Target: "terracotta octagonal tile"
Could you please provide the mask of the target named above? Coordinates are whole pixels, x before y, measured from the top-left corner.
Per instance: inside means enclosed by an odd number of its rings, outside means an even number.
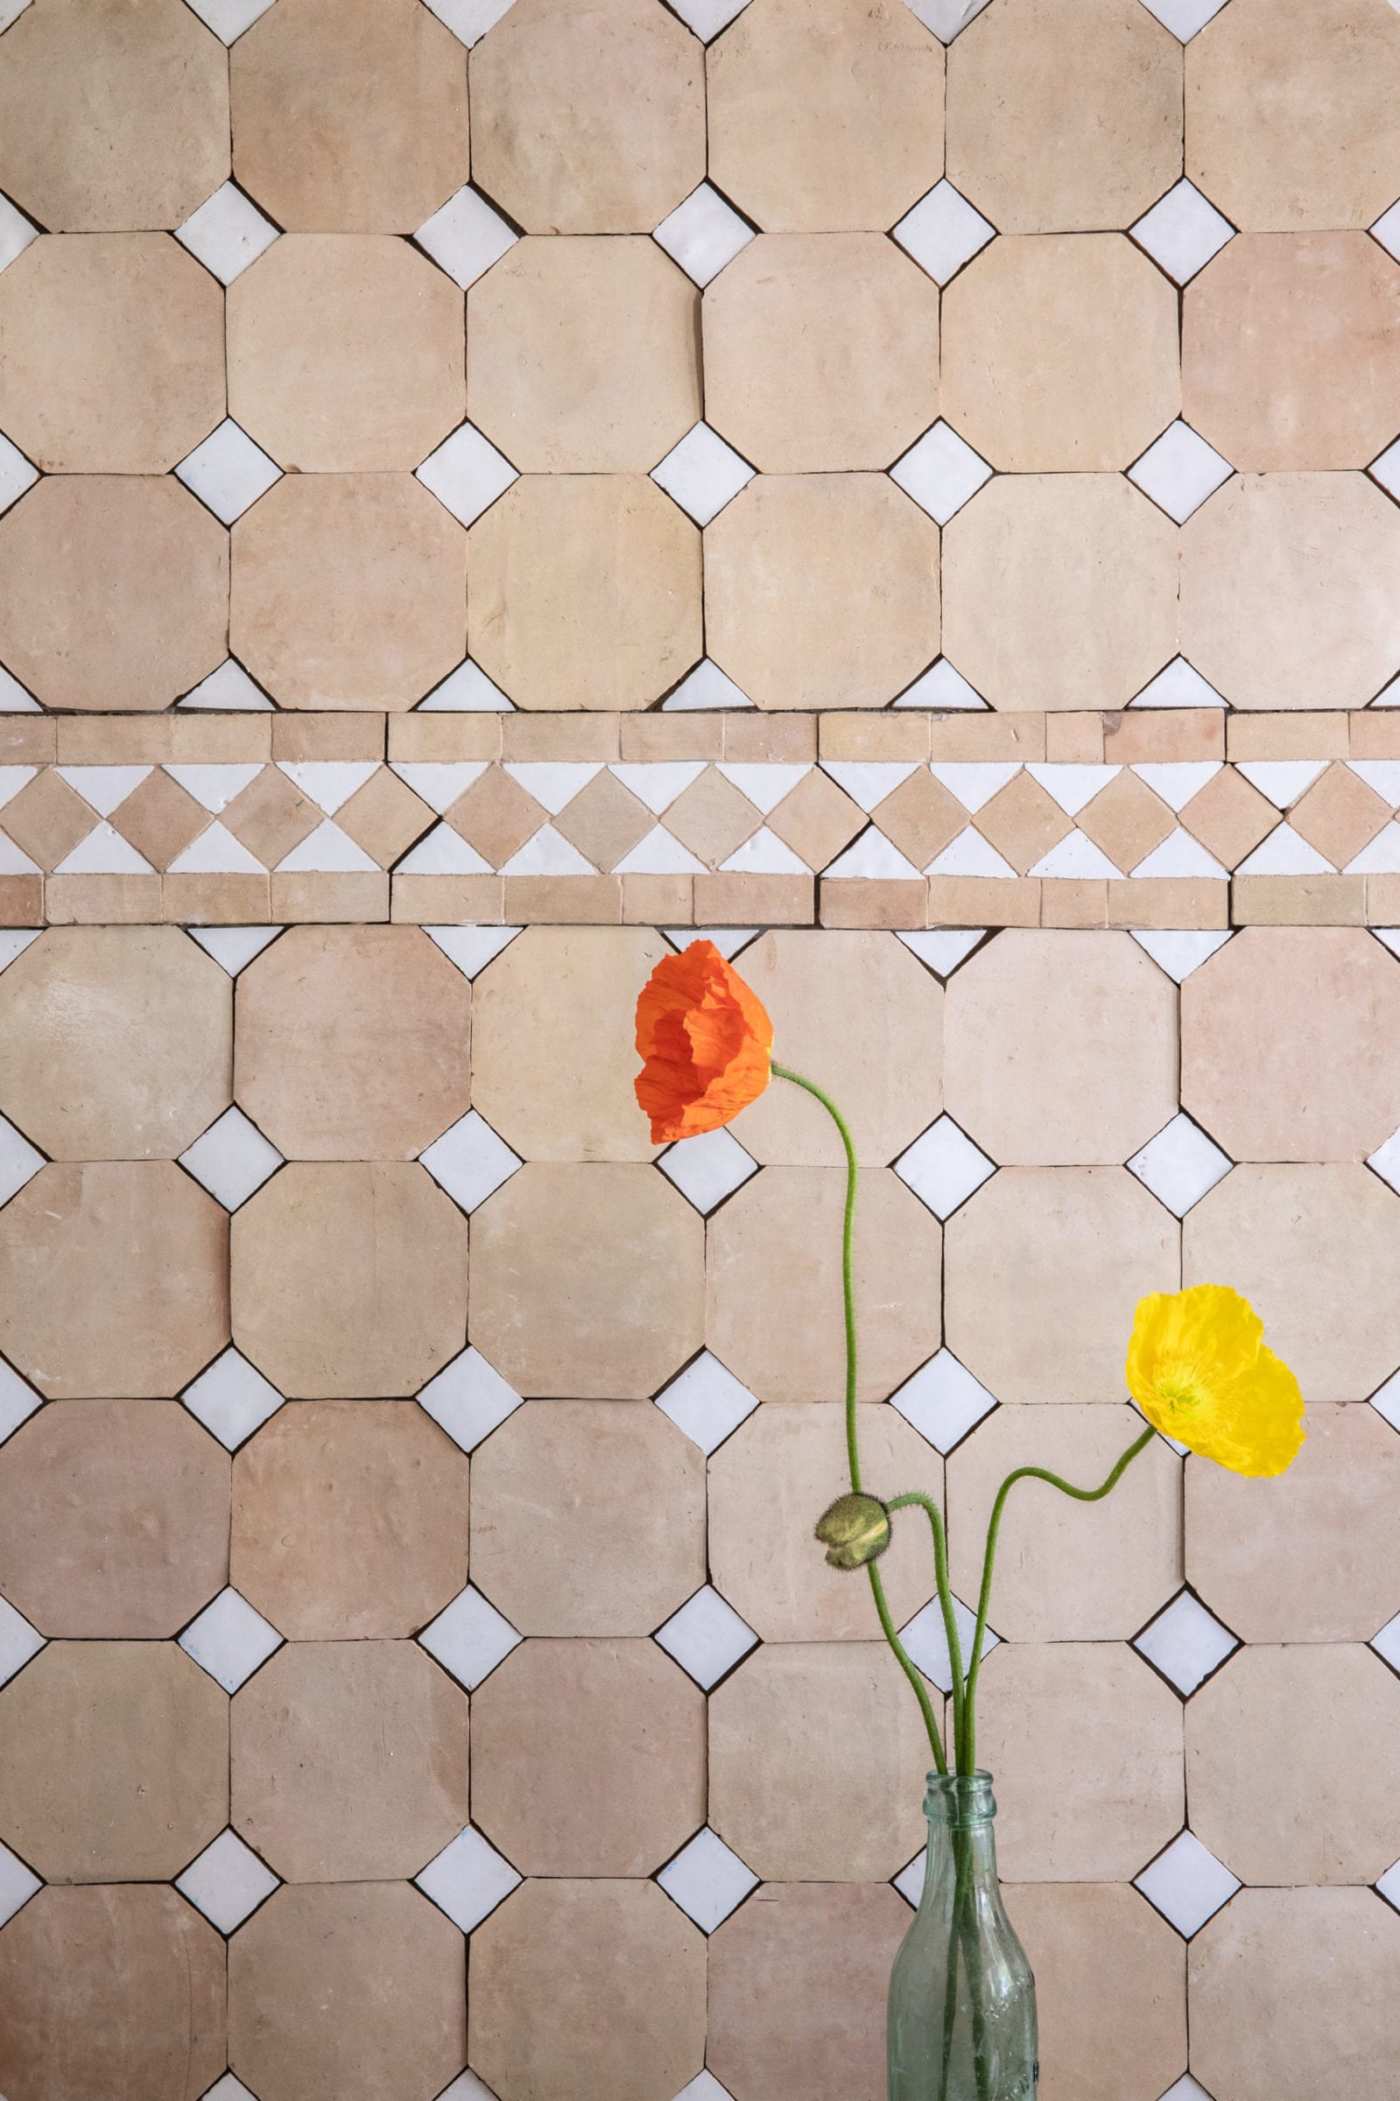
[[[0,1349],[50,1399],[106,1395],[173,1395],[215,1356],[227,1340],[227,1213],[172,1162],[47,1165],[0,1213]]]
[[[415,1393],[464,1344],[467,1294],[467,1227],[462,1215],[422,1167],[409,1163],[336,1164],[291,1165],[256,1193],[235,1217],[232,1240],[232,1293],[237,1344],[284,1394],[308,1397],[388,1397]]]
[[[1024,1884],[1006,1890],[1008,1907],[1036,1976],[1042,2074],[1038,2101],[1123,2101],[1126,2095],[1165,2095],[1187,2057],[1185,1970],[1186,1951],[1179,1934],[1129,1887],[1110,1883]],[[1194,2101],[1189,2084],[1179,2092],[1178,2101]]]
[[[0,1832],[50,1882],[136,1881],[173,1878],[228,1822],[228,1701],[221,1688],[172,1642],[52,1642],[0,1695],[0,1718],[9,1748],[0,1776]]]
[[[409,926],[293,927],[241,975],[237,987],[236,1093],[239,1103],[287,1158],[337,1161],[412,1159],[468,1110],[471,986],[426,934]]]

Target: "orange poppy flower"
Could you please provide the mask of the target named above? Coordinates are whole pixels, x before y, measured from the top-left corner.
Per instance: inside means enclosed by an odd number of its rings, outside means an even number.
[[[701,939],[658,963],[638,998],[636,1017],[636,1048],[645,1063],[634,1084],[639,1106],[651,1118],[651,1143],[660,1144],[705,1133],[725,1125],[763,1092],[770,1078],[773,1026],[760,1000],[710,941]]]

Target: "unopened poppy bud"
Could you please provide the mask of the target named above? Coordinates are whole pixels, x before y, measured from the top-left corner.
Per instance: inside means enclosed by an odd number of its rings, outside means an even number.
[[[865,1493],[846,1493],[831,1504],[814,1529],[817,1540],[827,1547],[826,1562],[833,1567],[850,1570],[871,1562],[884,1552],[890,1541],[891,1525],[888,1511],[880,1500]]]

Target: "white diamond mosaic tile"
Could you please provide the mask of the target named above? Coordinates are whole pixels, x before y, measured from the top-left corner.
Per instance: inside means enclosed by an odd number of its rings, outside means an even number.
[[[413,1878],[418,1886],[465,1934],[470,1932],[520,1884],[522,1877],[479,1831],[468,1825]]]
[[[175,1886],[221,1933],[230,1934],[279,1886],[279,1879],[230,1827],[220,1834],[175,1880]]]
[[[180,1164],[231,1213],[244,1202],[283,1164],[283,1156],[235,1105],[228,1110],[180,1156]]]
[[[758,1884],[759,1878],[707,1825],[655,1878],[676,1904],[707,1934],[713,1933]]]
[[[283,1637],[236,1589],[228,1586],[198,1615],[179,1637],[180,1646],[229,1693],[234,1693],[281,1644]]]
[[[474,1691],[519,1643],[522,1637],[481,1593],[469,1584],[417,1637],[423,1647],[469,1691]]]
[[[231,1345],[180,1394],[185,1406],[231,1451],[243,1442],[283,1404],[283,1396]]]
[[[522,1404],[522,1398],[475,1347],[471,1345],[430,1380],[417,1396],[418,1402],[463,1450],[470,1451]]]
[[[657,1630],[654,1639],[703,1690],[709,1691],[757,1642],[758,1638],[739,1614],[707,1583]]]
[[[995,1170],[995,1165],[952,1119],[944,1114],[894,1162],[895,1172],[941,1220],[950,1216]]]
[[[889,1397],[892,1405],[939,1451],[946,1454],[997,1405],[995,1397],[944,1347]]]
[[[1240,1880],[1186,1829],[1134,1880],[1134,1885],[1185,1938],[1189,1939],[1240,1889]]]
[[[1133,1646],[1187,1697],[1239,1647],[1238,1639],[1189,1592],[1184,1589],[1134,1641]]]

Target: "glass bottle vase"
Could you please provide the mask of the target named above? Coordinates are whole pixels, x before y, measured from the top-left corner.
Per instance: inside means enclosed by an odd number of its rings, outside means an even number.
[[[888,2101],[1034,2101],[1038,2088],[1037,2025],[1033,1974],[1003,1905],[997,1871],[993,1822],[996,1813],[990,1773],[965,1776],[930,1774],[925,1804],[929,1828],[926,1872],[921,1901],[893,1966],[888,2003]]]

